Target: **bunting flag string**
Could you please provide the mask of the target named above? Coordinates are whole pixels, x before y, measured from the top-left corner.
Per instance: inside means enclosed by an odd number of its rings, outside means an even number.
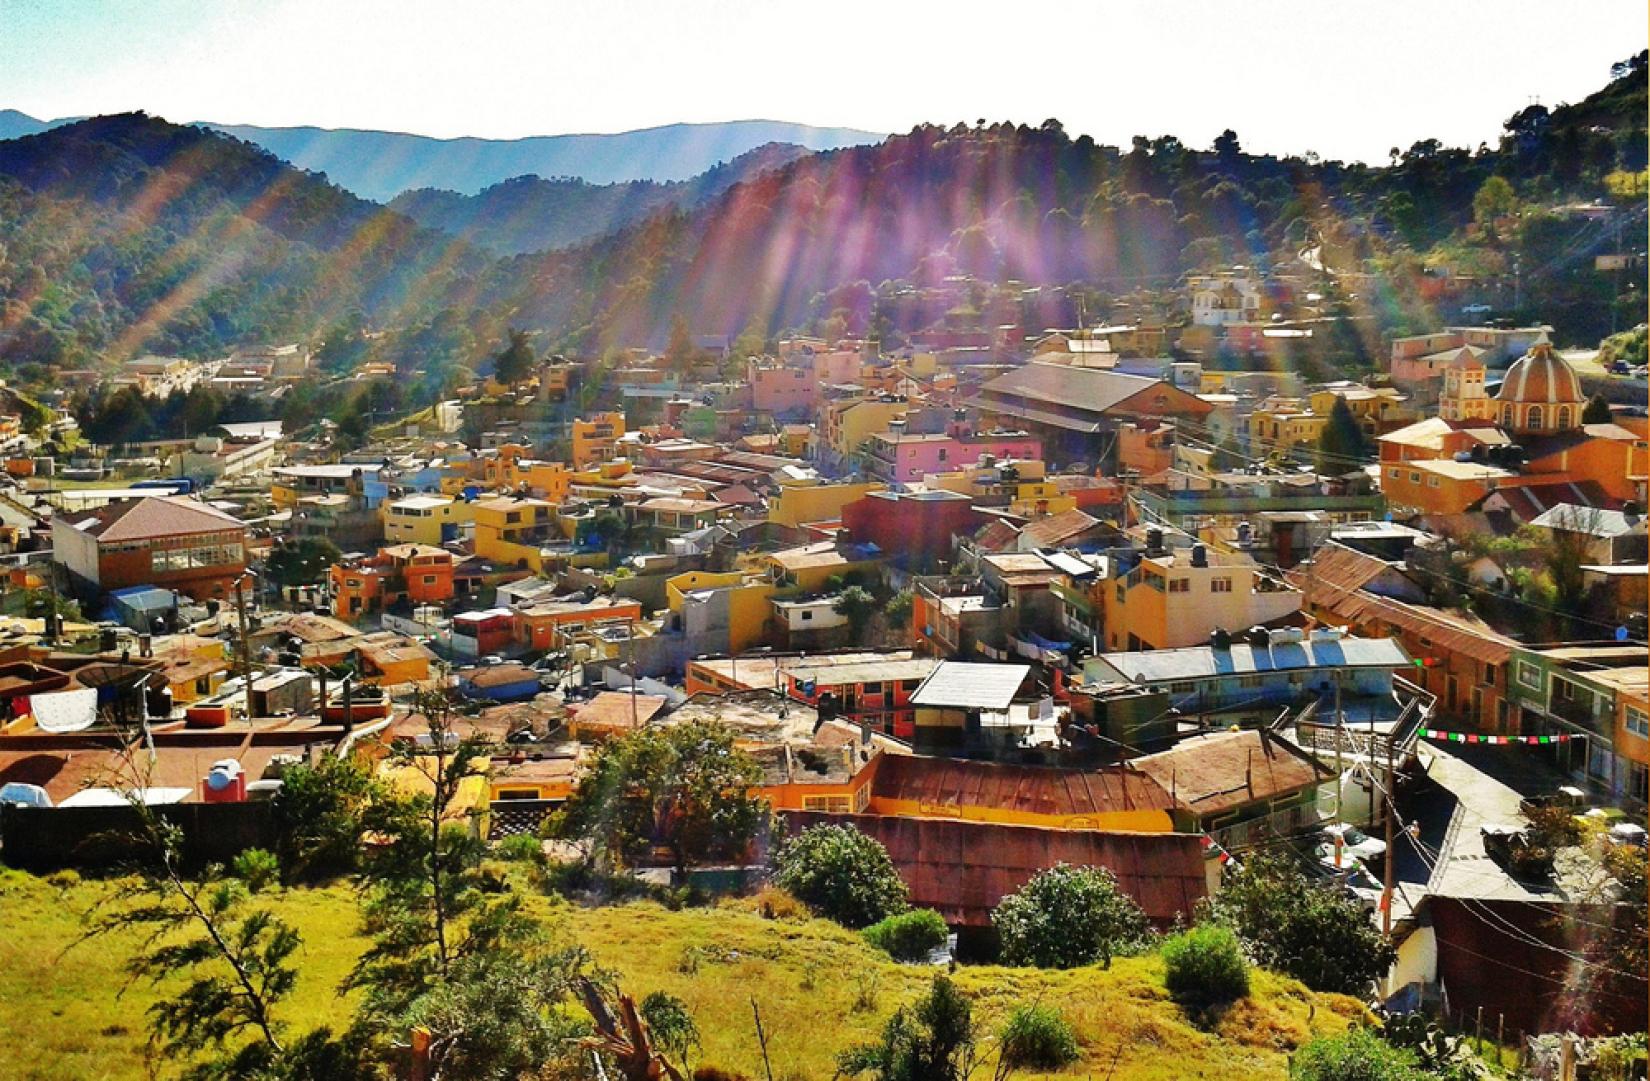
[[[1420,730],[1420,735],[1425,738],[1456,743],[1495,745],[1548,745],[1566,742],[1579,737],[1569,734],[1505,736],[1460,732],[1429,728]]]

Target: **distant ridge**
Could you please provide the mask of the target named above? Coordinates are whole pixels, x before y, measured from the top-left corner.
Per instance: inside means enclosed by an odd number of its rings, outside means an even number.
[[[639,180],[684,181],[769,143],[789,144],[816,151],[881,142],[886,135],[852,128],[821,128],[769,120],[744,120],[709,124],[677,124],[613,134],[554,135],[508,140],[469,138],[441,139],[409,134],[352,129],[276,128],[203,122],[207,126],[247,140],[304,169],[325,173],[333,182],[362,197],[385,203],[404,191],[434,187],[470,196],[508,179],[532,174],[544,178],[575,177],[596,185]]]
[[[466,137],[447,139],[386,131],[308,127],[268,127],[199,121],[193,123],[243,139],[304,170],[326,173],[329,179],[357,196],[386,204],[401,192],[434,188],[470,196],[515,177],[576,178],[595,185],[640,181],[687,181],[759,148],[778,143],[815,151],[878,143],[887,135],[853,128],[826,128],[768,120],[742,120],[701,124],[674,124],[618,133],[538,136],[507,140]],[[0,109],[0,141],[37,134],[84,118],[42,120],[13,109]]]

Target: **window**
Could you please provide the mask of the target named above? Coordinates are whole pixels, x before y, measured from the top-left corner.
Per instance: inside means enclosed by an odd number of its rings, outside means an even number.
[[[806,796],[803,801],[805,811],[811,811],[835,813],[850,813],[853,808],[853,802],[848,796]]]
[[[813,617],[813,612],[810,610],[805,610],[801,612],[801,621],[811,621]]]
[[[1232,592],[1233,584],[1231,577],[1224,577],[1211,578],[1211,591],[1215,593],[1228,593]]]
[[[1421,476],[1419,471],[1411,471],[1409,474],[1409,481],[1412,483],[1419,484],[1421,480]]]
[[[1644,709],[1628,706],[1625,712],[1625,727],[1628,732],[1643,737],[1650,738],[1650,716]]]
[[[1169,593],[1184,593],[1189,592],[1189,579],[1184,578],[1171,579],[1169,585]]]
[[[1177,682],[1169,684],[1169,692],[1172,694],[1187,694],[1194,693],[1195,689],[1195,684],[1191,682]]]
[[[422,583],[427,586],[435,585],[439,577],[435,575],[426,575],[422,577]]]
[[[1540,428],[1542,424],[1543,415],[1541,407],[1537,406],[1533,406],[1529,408],[1527,415],[1527,427],[1533,429]]]
[[[1402,471],[1394,466],[1388,470],[1388,475],[1389,479],[1394,480],[1400,479]]]
[[[1436,476],[1431,476],[1428,480],[1428,486],[1432,488],[1436,488],[1440,487],[1440,479]]]
[[[1555,417],[1555,426],[1561,430],[1570,428],[1570,411],[1568,407],[1561,407],[1556,410]]]
[[[1537,691],[1543,690],[1544,685],[1544,679],[1542,671],[1538,665],[1522,660],[1518,665],[1518,682],[1520,686]]]

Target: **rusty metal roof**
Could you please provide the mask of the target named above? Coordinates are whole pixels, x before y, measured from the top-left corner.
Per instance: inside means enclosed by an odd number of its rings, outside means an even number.
[[[1426,640],[1428,648],[1459,653],[1487,664],[1505,664],[1517,643],[1501,635],[1488,626],[1442,610],[1408,603],[1372,593],[1361,588],[1388,566],[1385,562],[1332,541],[1318,548],[1311,569],[1300,565],[1285,574],[1290,583],[1304,590],[1308,604],[1330,612],[1335,618],[1367,632],[1378,627]]]
[[[872,786],[873,796],[880,799],[915,801],[936,809],[978,807],[1045,815],[1091,815],[1132,810],[1168,810],[1173,807],[1168,792],[1151,776],[1136,769],[1122,766],[1093,770],[1012,765],[937,757],[888,755],[879,760]]]
[[[1264,730],[1245,730],[1190,737],[1168,750],[1134,759],[1130,763],[1152,778],[1173,797],[1174,803],[1199,815],[1218,814],[1252,802],[1283,797],[1316,785],[1334,772],[1288,740]]]
[[[913,906],[933,908],[954,925],[987,927],[996,904],[1039,872],[1060,863],[1107,868],[1116,875],[1121,889],[1138,903],[1152,922],[1162,927],[1191,916],[1194,906],[1207,895],[1203,855],[1199,835],[1170,833],[1128,833],[1013,826],[947,820],[801,812],[784,816],[792,833],[817,824],[850,824],[883,844],[910,891]]]

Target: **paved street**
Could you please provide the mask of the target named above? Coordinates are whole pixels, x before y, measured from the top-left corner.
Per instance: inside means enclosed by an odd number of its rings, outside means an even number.
[[[1442,896],[1522,900],[1551,899],[1561,894],[1552,884],[1516,881],[1485,853],[1478,828],[1486,823],[1522,824],[1518,804],[1524,796],[1552,792],[1565,781],[1533,752],[1519,748],[1425,744],[1421,751],[1426,773],[1400,801],[1403,819],[1420,823],[1419,843],[1399,837],[1396,876],[1410,894],[1419,889]]]

